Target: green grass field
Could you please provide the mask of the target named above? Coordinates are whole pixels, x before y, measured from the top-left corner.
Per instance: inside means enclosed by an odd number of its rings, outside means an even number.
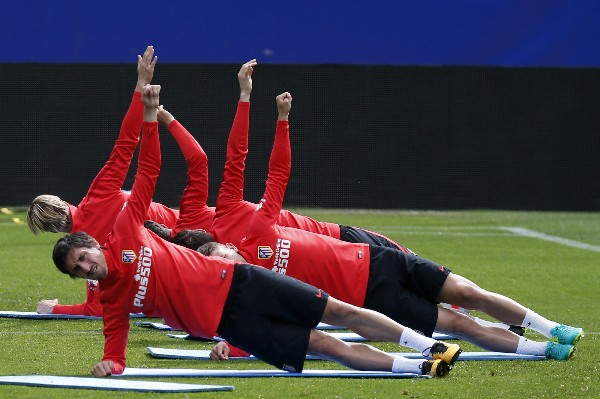
[[[235,391],[168,395],[173,398],[414,398],[478,398],[493,397],[527,399],[534,398],[599,398],[600,392],[598,385],[600,342],[599,290],[600,284],[600,213],[567,213],[484,211],[450,212],[334,211],[304,209],[298,211],[319,219],[368,228],[385,234],[425,257],[451,268],[487,289],[507,295],[553,320],[584,328],[586,335],[580,342],[575,356],[569,362],[549,361],[485,361],[459,362],[447,378],[441,379],[267,379],[209,379],[205,378],[165,379],[160,381],[206,384],[235,385]],[[88,377],[92,366],[101,359],[103,348],[102,322],[93,320],[23,320],[0,318],[0,375],[21,375],[38,374]],[[11,215],[0,212],[0,310],[33,311],[38,300],[57,298],[63,303],[81,303],[84,299],[85,281],[71,279],[57,271],[51,260],[51,250],[58,236],[50,234],[34,237],[25,224],[13,222],[13,218],[25,219],[21,209]],[[165,333],[132,326],[129,339],[128,365],[133,367],[194,368],[271,368],[262,362],[220,362],[152,359],[146,352],[146,346],[197,349],[210,349],[211,344],[168,339]],[[156,397],[162,394],[42,388],[0,385],[0,398],[121,398]],[[547,236],[528,237],[508,231],[502,227],[522,227]],[[342,368],[334,363],[309,361],[305,368]],[[379,347],[392,351],[406,351],[402,347],[390,344],[373,343]],[[463,350],[479,350],[468,343],[462,343]],[[533,339],[543,339],[540,335],[528,331],[527,336]],[[563,241],[554,243],[553,237],[561,237]]]

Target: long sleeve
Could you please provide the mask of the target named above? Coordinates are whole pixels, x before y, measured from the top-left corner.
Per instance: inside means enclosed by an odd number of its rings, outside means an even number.
[[[134,92],[129,108],[122,122],[120,132],[107,162],[97,175],[90,187],[87,194],[78,206],[80,210],[87,205],[91,198],[99,192],[100,195],[106,192],[119,192],[127,175],[128,171],[134,152],[139,140],[139,135],[142,124],[143,116],[143,105],[141,101],[141,93]]]
[[[160,170],[161,162],[160,146],[157,122],[144,122],[142,128],[142,138],[138,162],[138,167],[131,195],[124,210],[118,216],[113,231],[130,231],[134,228],[142,228],[145,217],[153,195]],[[125,365],[125,358],[129,327],[129,312],[127,308],[123,309],[123,298],[109,301],[107,297],[102,301],[104,310],[104,326],[105,344],[103,361],[110,360],[115,363],[114,374],[121,374]],[[122,278],[120,282],[118,274],[111,277],[110,273],[107,279],[115,280],[125,289],[130,280]],[[119,286],[113,286],[112,295],[119,294]],[[110,292],[104,292],[105,298]],[[110,280],[104,283],[109,284]]]
[[[209,231],[214,217],[214,208],[207,207],[207,203],[209,189],[208,178],[208,158],[205,152],[197,141],[183,125],[176,120],[169,124],[168,129],[177,142],[186,160],[188,169],[187,174],[188,179],[180,201],[180,207],[179,218],[172,233],[174,235],[184,229],[194,229],[201,228]]]
[[[134,92],[129,108],[122,123],[120,133],[108,160],[93,181],[86,195],[79,204],[76,212],[73,216],[73,225],[72,232],[84,230],[100,243],[104,243],[108,234],[113,226],[116,216],[120,212],[127,196],[121,190],[122,186],[127,175],[132,158],[139,139],[139,134],[143,117],[143,106],[139,92]]]
[[[161,162],[160,142],[158,132],[158,122],[144,122],[142,128],[142,139],[138,161],[138,167],[131,193],[127,203],[127,211],[136,216],[132,219],[143,225],[148,209],[152,201],[158,177],[160,172]],[[117,223],[122,219],[117,218]]]
[[[66,305],[58,304],[54,306],[53,311],[54,314],[63,314],[80,315],[102,317],[102,306],[100,302],[100,295],[98,289],[97,282],[88,280],[86,282],[86,298],[85,302],[80,304]]]
[[[277,125],[274,143],[270,158],[268,178],[264,195],[256,211],[252,217],[248,230],[248,236],[258,236],[266,228],[276,223],[281,211],[287,185],[291,171],[291,149],[289,137],[289,125],[288,121],[277,121]]]
[[[248,150],[249,113],[250,102],[240,102],[238,104],[237,110],[228,140],[227,149],[226,161],[224,169],[223,178],[218,195],[217,202],[217,215],[223,213],[227,213],[227,208],[233,203],[234,205],[244,200],[244,180],[245,162]]]

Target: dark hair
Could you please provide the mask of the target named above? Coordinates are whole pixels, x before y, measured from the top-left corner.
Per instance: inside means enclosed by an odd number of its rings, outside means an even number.
[[[171,229],[169,229],[164,225],[151,220],[145,220],[144,223],[145,228],[153,232],[161,238],[167,241],[171,241]]]
[[[212,241],[204,244],[197,249],[197,251],[206,256],[210,256],[213,250],[217,248],[220,244],[216,242]]]
[[[58,270],[65,274],[71,274],[65,269],[66,263],[66,258],[69,252],[73,248],[90,248],[99,247],[98,242],[91,236],[84,232],[77,232],[75,233],[66,235],[58,240],[54,247],[52,256],[55,264]]]
[[[205,231],[201,230],[193,230],[185,229],[176,234],[170,241],[175,244],[195,250],[196,250],[205,244],[214,241],[213,237]]]

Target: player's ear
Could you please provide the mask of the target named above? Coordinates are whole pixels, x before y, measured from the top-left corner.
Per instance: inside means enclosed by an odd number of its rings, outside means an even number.
[[[234,252],[238,252],[238,249],[231,243],[226,243],[225,246],[230,249],[234,251]]]

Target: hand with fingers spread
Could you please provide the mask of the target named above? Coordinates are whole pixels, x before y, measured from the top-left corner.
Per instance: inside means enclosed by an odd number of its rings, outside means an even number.
[[[240,86],[240,101],[249,102],[252,89],[252,79],[253,67],[257,65],[256,58],[243,64],[240,69],[238,73],[238,78]]]
[[[157,59],[154,55],[154,50],[153,46],[148,46],[142,56],[138,55],[138,61],[137,65],[138,79],[136,87],[136,91],[141,91],[142,87],[151,83]]]
[[[288,120],[289,114],[291,107],[292,97],[289,92],[284,92],[276,97],[276,102],[278,110],[278,120]]]

